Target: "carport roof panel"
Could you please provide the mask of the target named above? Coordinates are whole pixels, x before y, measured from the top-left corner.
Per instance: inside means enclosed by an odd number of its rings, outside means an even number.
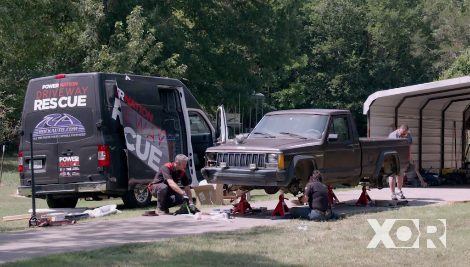
[[[461,77],[450,79],[427,83],[392,89],[378,91],[370,95],[364,103],[363,110],[363,114],[367,114],[370,108],[374,101],[380,98],[387,98],[385,97],[394,98],[398,97],[400,98],[414,96],[419,95],[428,98],[432,98],[434,94],[438,93],[439,95],[444,97],[448,94],[450,98],[457,92],[454,89],[460,88],[469,90],[468,89],[470,86],[470,76]],[[450,90],[447,92],[444,90]]]

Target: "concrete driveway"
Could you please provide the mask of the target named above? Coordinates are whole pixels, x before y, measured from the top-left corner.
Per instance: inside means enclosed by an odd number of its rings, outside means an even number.
[[[65,226],[45,228],[16,232],[0,233],[0,264],[8,261],[66,252],[93,249],[137,242],[148,242],[162,240],[184,235],[223,231],[230,231],[258,226],[267,226],[276,224],[285,220],[271,220],[269,216],[253,216],[238,217],[229,220],[217,219],[212,219],[207,216],[199,221],[184,215],[176,216],[166,216],[146,217],[142,216],[134,218],[118,220],[94,221]],[[405,188],[404,192],[409,201],[409,206],[418,206],[457,201],[470,201],[470,188]],[[337,196],[342,203],[335,208],[335,212],[342,214],[350,214],[368,212],[373,212],[395,208],[387,200],[391,199],[388,188],[381,190],[370,190],[369,194],[373,200],[377,200],[377,206],[363,207],[358,207],[354,205],[361,192],[360,190],[342,191],[335,192]],[[271,210],[276,206],[277,201],[251,203],[253,207],[266,207]],[[291,202],[287,201],[288,206],[294,206]]]

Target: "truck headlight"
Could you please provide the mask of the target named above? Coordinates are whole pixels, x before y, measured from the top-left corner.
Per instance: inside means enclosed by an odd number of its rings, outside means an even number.
[[[211,161],[215,161],[216,159],[216,157],[217,153],[209,152],[207,153],[206,154],[206,159]]]
[[[211,167],[216,165],[216,163],[217,153],[212,152],[208,152],[205,157],[206,159],[206,166],[207,166]]]
[[[278,163],[278,154],[270,153],[272,154],[268,154],[267,157],[267,163]]]
[[[266,163],[266,167],[271,168],[285,169],[284,168],[284,156],[283,154],[275,153],[269,153],[271,154],[267,154]]]

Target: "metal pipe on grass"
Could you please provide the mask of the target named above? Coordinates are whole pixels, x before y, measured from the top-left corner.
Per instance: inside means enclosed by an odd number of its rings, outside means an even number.
[[[34,169],[34,162],[33,143],[33,135],[34,134],[30,133],[30,162],[29,166],[31,171],[31,178],[32,198],[32,213],[31,217],[29,221],[29,227],[38,225],[38,221],[36,215],[36,211],[35,192],[35,188]]]

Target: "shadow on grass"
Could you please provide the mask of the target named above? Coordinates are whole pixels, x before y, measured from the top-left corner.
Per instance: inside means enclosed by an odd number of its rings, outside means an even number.
[[[189,254],[180,254],[169,258],[165,258],[158,260],[155,262],[141,262],[144,264],[148,264],[152,263],[157,264],[161,263],[165,266],[173,265],[174,266],[218,266],[264,266],[268,267],[273,266],[300,266],[302,265],[285,264],[264,256],[255,254],[240,253],[216,252],[204,250]]]
[[[302,265],[288,264],[282,263],[270,258],[261,255],[242,253],[218,252],[205,250],[174,252],[160,252],[159,248],[160,244],[154,244],[156,251],[151,248],[146,244],[137,244],[100,250],[92,252],[67,253],[62,255],[42,257],[32,260],[13,262],[4,266],[29,266],[29,264],[37,266],[88,266],[92,265],[97,266],[193,266],[254,266],[269,267],[273,266],[288,267],[296,267]]]

